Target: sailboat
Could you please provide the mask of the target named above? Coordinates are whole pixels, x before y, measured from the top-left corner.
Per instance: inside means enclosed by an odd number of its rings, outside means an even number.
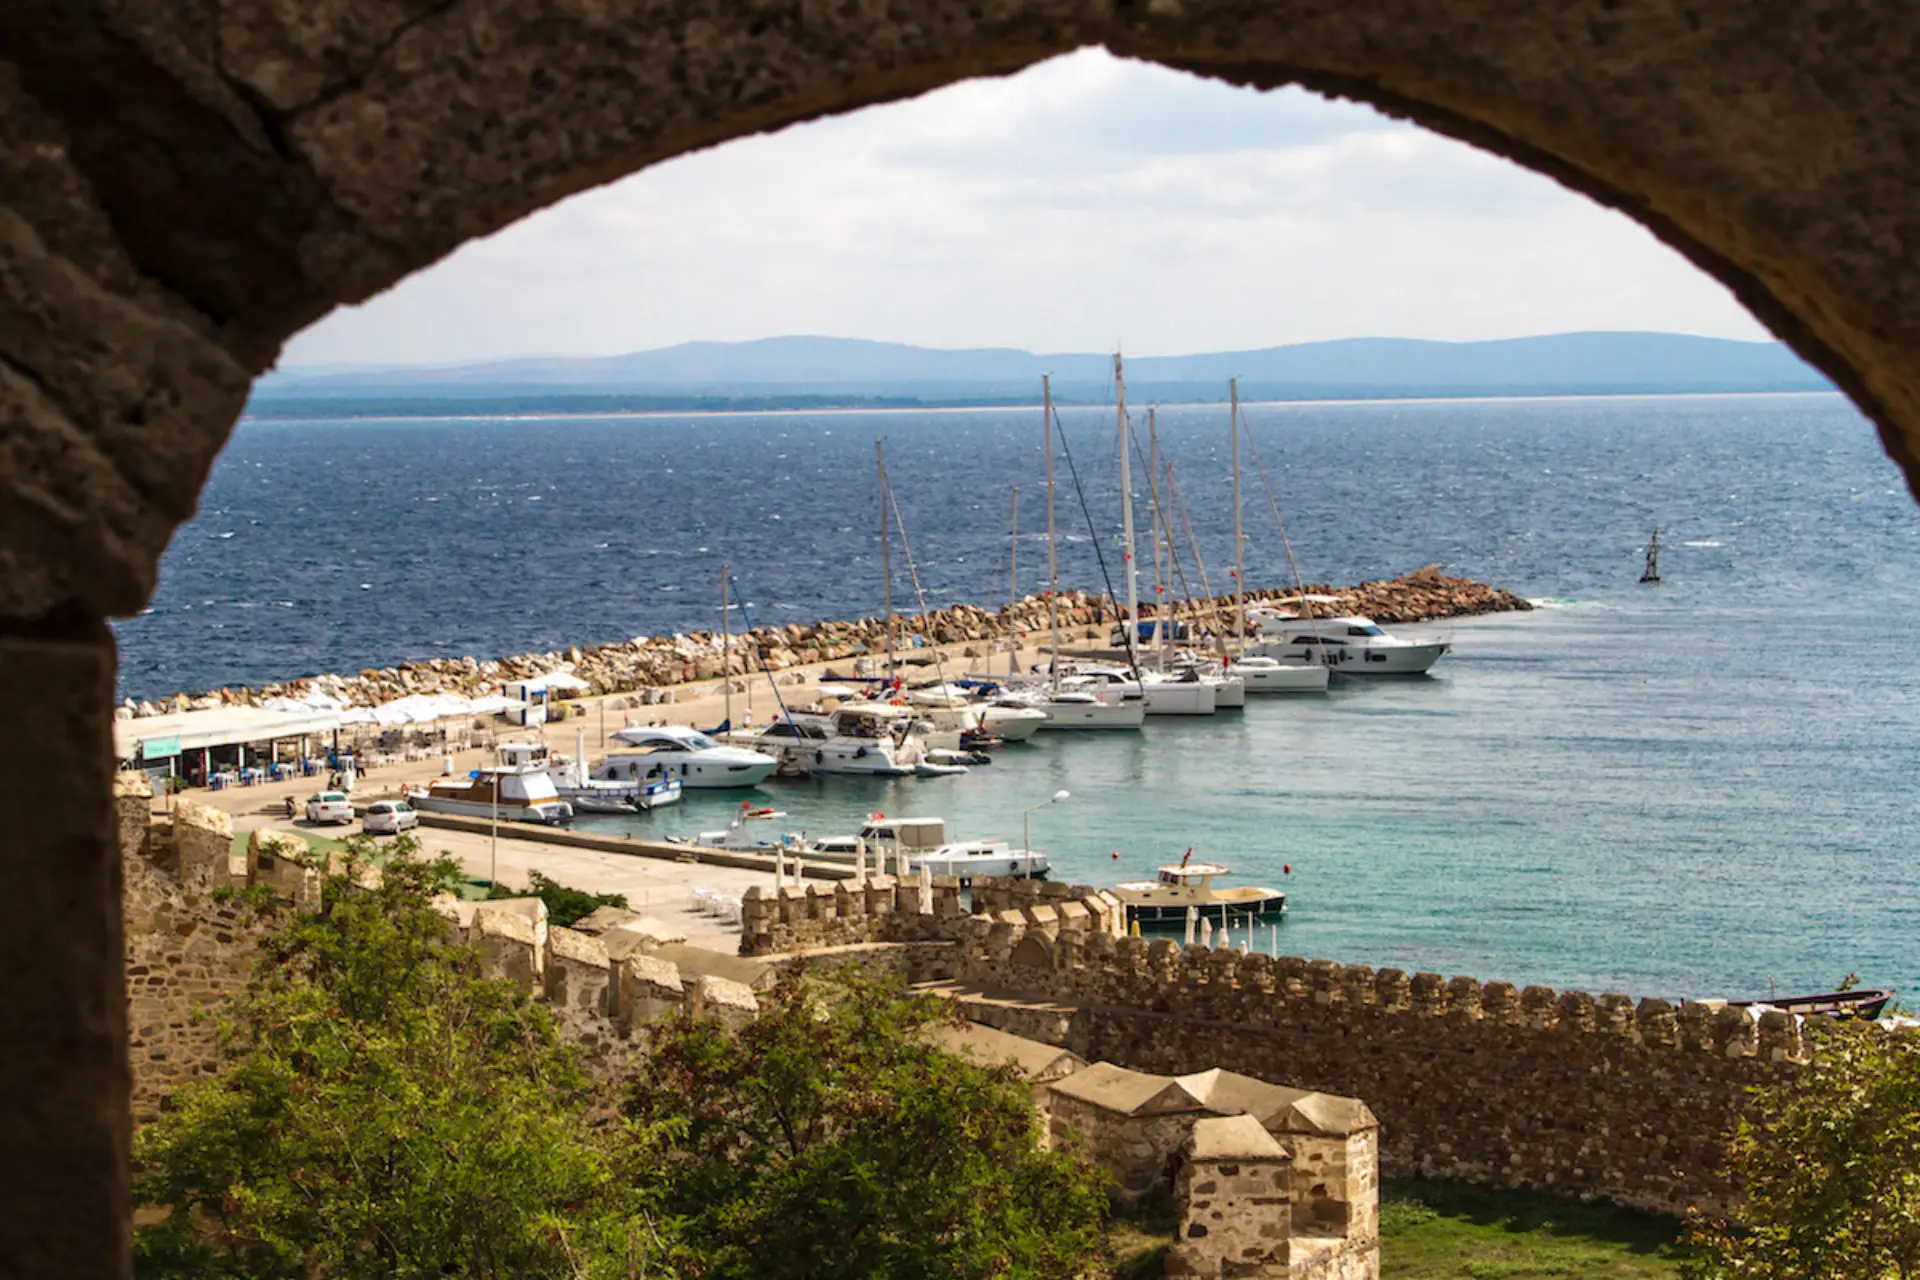
[[[1245,601],[1240,457],[1241,419],[1236,378],[1230,380],[1235,557],[1234,562],[1234,632],[1225,657],[1227,668],[1242,679],[1249,693],[1301,693],[1324,692],[1329,684],[1329,668],[1317,663],[1286,663],[1270,656],[1246,653],[1247,618]]]
[[[1059,649],[1057,538],[1055,514],[1054,451],[1054,419],[1050,390],[1050,376],[1043,375],[1043,426],[1045,446],[1048,540],[1048,607],[1050,642],[1047,682],[1044,691],[1027,698],[1017,694],[1005,695],[1018,703],[1044,711],[1048,717],[1043,729],[1140,729],[1146,713],[1145,701],[1137,693],[1130,699],[1122,691],[1106,696],[1078,682],[1063,688]]]
[[[1639,580],[1641,584],[1657,584],[1661,582],[1658,563],[1659,551],[1659,531],[1657,525],[1653,531],[1645,553],[1645,565],[1643,574]]]

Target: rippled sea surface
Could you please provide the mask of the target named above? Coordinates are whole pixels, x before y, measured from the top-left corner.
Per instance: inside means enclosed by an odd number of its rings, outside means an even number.
[[[1065,879],[1131,878],[1191,848],[1292,895],[1282,952],[1590,989],[1697,996],[1824,988],[1851,971],[1870,983],[1920,989],[1916,815],[1920,514],[1862,418],[1836,396],[1254,406],[1247,415],[1308,580],[1350,582],[1436,563],[1549,602],[1540,611],[1448,626],[1457,647],[1428,680],[1341,684],[1324,698],[1267,700],[1200,722],[1154,721],[1138,736],[1045,735],[965,777],[886,783],[810,782],[763,787],[797,831],[846,831],[868,810],[944,816],[958,835],[1020,839],[1020,808],[1067,788],[1073,798],[1033,814],[1033,836]],[[242,425],[167,558],[153,609],[120,626],[125,692],[148,695],[434,656],[501,654],[715,625],[720,563],[730,562],[755,624],[875,614],[880,604],[874,441],[881,438],[928,604],[1006,595],[1010,487],[1020,485],[1019,587],[1036,589],[1045,553],[1038,410],[655,419],[261,423]],[[1224,591],[1231,533],[1225,409],[1176,406],[1157,423],[1214,589]],[[1072,409],[1063,422],[1092,516],[1092,536],[1061,462],[1062,582],[1098,589],[1095,536],[1118,572],[1116,431],[1111,411]],[[1249,462],[1245,476],[1248,580],[1278,585],[1286,572],[1266,494]],[[685,805],[624,824],[654,834],[720,826],[738,798],[693,792]],[[1660,587],[1637,586],[1642,544],[1657,521],[1666,547]],[[900,607],[914,600],[895,549]]]

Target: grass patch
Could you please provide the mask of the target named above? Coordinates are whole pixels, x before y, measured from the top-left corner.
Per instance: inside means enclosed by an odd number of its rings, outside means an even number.
[[[1678,1275],[1678,1221],[1602,1205],[1582,1205],[1531,1192],[1488,1189],[1447,1182],[1404,1180],[1384,1184],[1380,1209],[1382,1280],[1671,1280]]]
[[[297,830],[279,830],[277,834],[297,836],[305,840],[310,850],[315,853],[337,854],[345,850],[345,842],[342,838],[319,835],[309,831]],[[234,856],[244,856],[248,850],[251,831],[237,831],[233,837],[232,852]]]

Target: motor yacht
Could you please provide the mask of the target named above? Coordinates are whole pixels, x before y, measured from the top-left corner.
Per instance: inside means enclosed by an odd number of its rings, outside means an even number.
[[[784,772],[799,774],[830,774],[876,776],[911,776],[929,764],[927,743],[916,730],[917,717],[913,708],[886,703],[854,702],[823,713],[796,710],[764,732],[758,740],[762,751],[777,753]],[[962,766],[935,766],[938,772]]]
[[[1213,863],[1196,863],[1183,859],[1181,863],[1160,867],[1155,880],[1124,882],[1112,888],[1127,910],[1129,921],[1144,925],[1185,922],[1190,907],[1218,926],[1243,925],[1276,920],[1286,912],[1286,894],[1279,890],[1249,886],[1214,888],[1213,880],[1231,873],[1227,867]]]
[[[560,798],[544,768],[525,768],[497,766],[475,770],[466,777],[434,779],[425,791],[409,790],[404,797],[417,811],[548,825],[565,825],[575,816],[571,804]]]
[[[1260,642],[1252,646],[1252,653],[1282,661],[1318,663],[1343,676],[1423,674],[1452,648],[1445,640],[1411,641],[1390,634],[1368,618],[1357,615],[1323,618],[1301,618],[1258,607],[1247,612],[1258,623]]]
[[[625,727],[610,736],[634,749],[611,753],[593,772],[594,779],[629,780],[648,777],[657,766],[689,788],[732,788],[756,785],[772,775],[780,761],[760,751],[722,745],[706,734],[686,726],[661,725]]]

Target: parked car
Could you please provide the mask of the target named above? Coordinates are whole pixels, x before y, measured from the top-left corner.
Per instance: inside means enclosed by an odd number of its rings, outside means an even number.
[[[368,805],[363,818],[363,830],[369,834],[397,834],[419,826],[418,813],[404,800],[381,800]]]
[[[354,819],[355,813],[348,795],[341,791],[322,791],[310,797],[306,805],[306,819],[311,824],[351,823]]]

